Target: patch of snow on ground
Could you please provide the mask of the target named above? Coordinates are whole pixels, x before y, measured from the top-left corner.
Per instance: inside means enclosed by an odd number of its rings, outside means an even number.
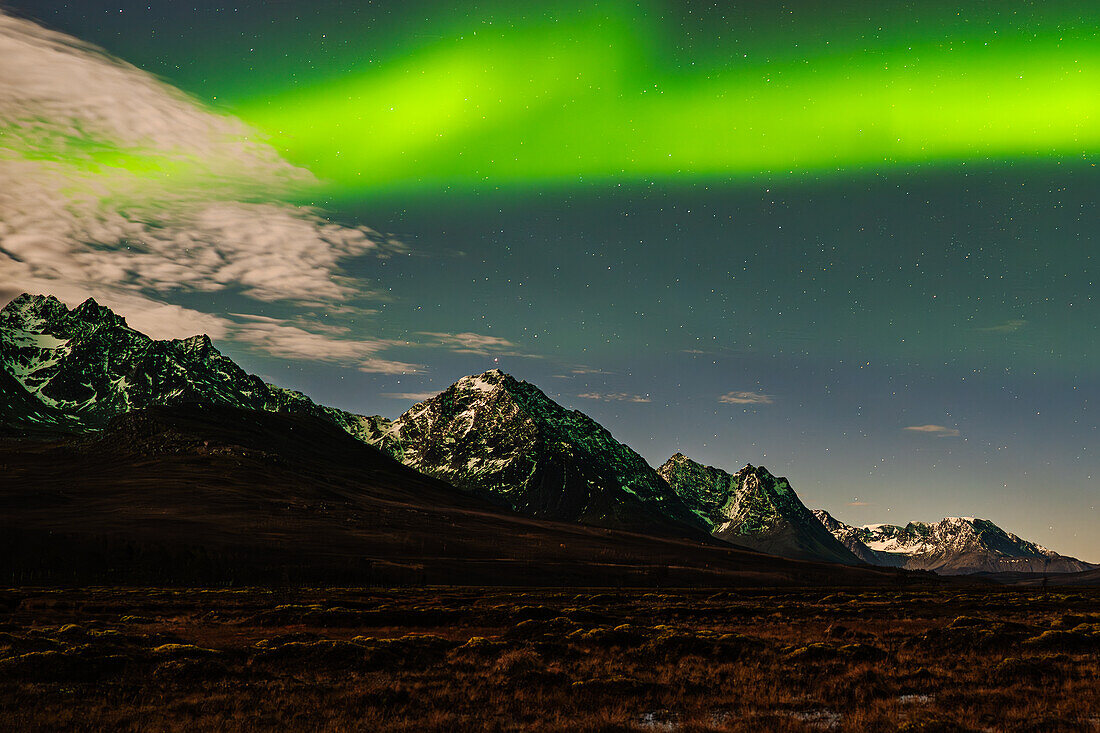
[[[679,731],[682,727],[679,721],[679,717],[676,713],[665,710],[660,710],[643,713],[638,720],[638,725],[645,730],[658,731]]]
[[[842,720],[843,716],[839,713],[827,709],[822,708],[797,711],[780,711],[780,714],[786,715],[799,721],[804,723],[808,726],[816,729],[829,730],[836,728]]]
[[[928,704],[934,699],[934,695],[920,694],[903,694],[898,697],[898,702],[902,704]]]

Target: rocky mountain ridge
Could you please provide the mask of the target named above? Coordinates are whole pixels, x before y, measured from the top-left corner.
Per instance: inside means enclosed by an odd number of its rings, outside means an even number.
[[[157,341],[129,327],[123,318],[90,298],[72,310],[52,296],[22,294],[0,310],[0,371],[6,374],[5,392],[11,392],[7,412],[0,417],[10,424],[32,424],[89,429],[101,428],[110,418],[133,409],[157,405],[200,403],[266,411],[302,413],[326,418],[358,437],[373,427],[371,418],[319,405],[301,393],[271,385],[246,372],[216,349],[207,335],[197,335],[186,339]]]
[[[676,493],[695,513],[706,521],[713,535],[737,544],[788,557],[856,564],[861,560],[823,528],[794,492],[786,478],[773,476],[766,468],[747,465],[738,472],[731,474],[717,467],[703,465],[677,452],[657,472],[667,481]]]

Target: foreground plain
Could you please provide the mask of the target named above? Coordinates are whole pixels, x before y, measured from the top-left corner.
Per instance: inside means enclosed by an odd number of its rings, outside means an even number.
[[[920,590],[605,590],[399,589],[194,590],[166,589],[11,590],[0,593],[0,728],[7,730],[294,730],[465,731],[471,730],[726,731],[1089,731],[1100,730],[1100,590],[955,588]]]

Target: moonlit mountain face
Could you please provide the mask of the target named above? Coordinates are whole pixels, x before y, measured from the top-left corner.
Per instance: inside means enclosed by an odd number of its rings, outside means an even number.
[[[872,564],[915,569],[927,569],[943,574],[959,574],[980,572],[1073,573],[1094,569],[1098,567],[1058,553],[1005,531],[990,521],[971,517],[949,517],[935,523],[911,522],[904,526],[882,524],[855,527],[841,523],[824,510],[815,510],[813,514],[825,528],[863,560]]]
[[[367,440],[387,450],[409,466],[471,492],[500,501],[518,511],[533,516],[638,530],[701,536],[706,526],[639,455],[614,439],[608,431],[583,413],[563,409],[532,384],[518,381],[497,369],[464,378],[443,392],[409,409],[393,422],[380,424],[380,434]]]
[[[670,458],[658,471],[678,495],[698,514],[706,519],[714,535],[733,543],[788,557],[854,564],[858,561],[856,556],[827,532],[798,498],[787,479],[774,477],[763,467],[746,466],[733,475],[718,468],[701,465],[678,453]]]
[[[6,381],[7,418],[12,425],[34,424],[67,428],[99,428],[116,415],[147,406],[195,403],[229,406],[253,410],[299,412],[326,418],[356,436],[374,425],[371,419],[314,404],[306,395],[267,384],[220,353],[205,334],[173,341],[157,341],[129,327],[121,316],[89,299],[71,311],[53,296],[22,294],[0,310],[0,367]]]
[[[11,0],[0,15],[0,305],[25,292],[51,294],[72,311],[91,298],[156,343],[57,331],[5,345],[19,390],[0,410],[48,423],[100,421],[121,408],[196,395],[262,408],[305,401],[262,385],[278,384],[342,415],[398,416],[467,376],[498,369],[532,383],[563,410],[581,410],[654,467],[679,451],[709,466],[750,463],[790,477],[810,505],[831,507],[856,526],[897,519],[982,515],[1045,546],[1098,560],[1100,301],[1096,299],[1100,138],[1100,50],[1096,4],[1070,0],[905,6],[861,1],[714,4],[687,0],[488,2],[256,3]],[[202,334],[257,384],[182,383],[208,353]],[[66,365],[82,352],[101,359],[94,380]],[[142,365],[124,376],[115,362],[132,350]]]

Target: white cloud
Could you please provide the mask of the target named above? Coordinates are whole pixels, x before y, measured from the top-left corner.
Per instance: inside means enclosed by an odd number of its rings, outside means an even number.
[[[371,340],[335,339],[328,336],[311,332],[275,319],[261,316],[239,316],[245,320],[232,325],[232,336],[235,341],[247,344],[281,358],[353,364],[361,371],[391,374],[403,374],[423,371],[424,366],[387,360],[377,357],[377,353],[393,345],[393,342],[379,339]]]
[[[241,342],[283,358],[349,361],[365,371],[402,372],[419,368],[375,356],[389,342],[347,339],[329,329],[251,320],[244,324],[170,303],[176,293],[229,291],[257,301],[281,301],[318,308],[368,311],[358,302],[367,294],[342,272],[344,262],[363,255],[382,256],[403,250],[402,245],[367,228],[335,225],[315,210],[286,203],[317,184],[311,173],[286,162],[254,131],[239,120],[213,110],[141,70],[77,40],[0,12],[0,267],[0,298],[27,292],[51,293],[72,305],[90,296],[123,314],[132,326],[156,338],[184,337],[200,332]]]
[[[775,401],[772,396],[758,392],[748,391],[731,391],[717,398],[719,402],[725,404],[771,404]]]
[[[1011,319],[1001,323],[989,327],[977,328],[978,331],[994,333],[1014,333],[1026,327],[1028,321],[1024,319]]]
[[[532,355],[519,352],[513,342],[501,337],[468,332],[456,333],[428,332],[421,332],[417,334],[429,338],[420,345],[443,347],[456,353],[463,353],[487,356],[490,355],[538,358]]]
[[[387,398],[406,401],[421,402],[436,396],[437,393],[431,392],[401,392],[399,393],[382,393],[381,396]]]
[[[627,393],[599,393],[592,392],[579,394],[577,398],[602,401],[616,401],[636,403],[646,403],[651,402],[651,398],[647,395],[639,395]]]
[[[940,425],[930,424],[905,427],[904,430],[914,432],[933,435],[940,438],[953,437],[960,437],[960,432],[958,429],[950,428]]]

